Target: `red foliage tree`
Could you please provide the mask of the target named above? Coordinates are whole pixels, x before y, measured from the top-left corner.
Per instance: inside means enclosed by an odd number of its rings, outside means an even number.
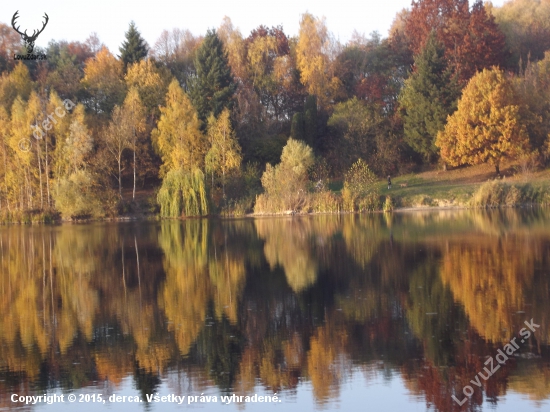
[[[487,12],[481,0],[476,0],[470,10],[468,0],[420,0],[412,2],[412,9],[406,20],[405,27],[406,35],[410,42],[410,46],[414,54],[419,53],[424,47],[430,32],[434,29],[437,38],[445,47],[445,53],[448,63],[458,75],[459,81],[463,86],[477,71],[494,66],[502,66],[505,60],[505,38],[495,22],[494,17]]]

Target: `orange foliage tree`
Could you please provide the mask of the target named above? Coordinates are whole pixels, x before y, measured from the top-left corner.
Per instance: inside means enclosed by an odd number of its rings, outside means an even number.
[[[439,132],[436,139],[436,146],[440,148],[442,160],[453,166],[468,164],[474,165],[488,162],[495,166],[496,174],[500,173],[499,164],[504,157],[512,157],[520,154],[529,147],[529,140],[519,114],[519,106],[514,104],[515,98],[512,84],[500,69],[494,68],[490,70],[485,69],[473,77],[463,91],[462,96],[458,103],[458,109],[453,115],[449,116],[444,130]]]

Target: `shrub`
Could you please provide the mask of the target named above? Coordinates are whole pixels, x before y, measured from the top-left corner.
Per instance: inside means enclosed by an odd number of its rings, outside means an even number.
[[[55,204],[56,209],[60,212],[63,219],[74,219],[90,217],[94,218],[102,216],[103,212],[97,192],[94,187],[94,182],[90,173],[84,170],[80,170],[66,177],[62,178],[54,185],[54,189],[52,194]]]
[[[229,216],[243,216],[253,211],[254,199],[253,197],[248,196],[243,198],[235,200],[235,199],[230,200],[227,205],[222,208],[222,215]]]
[[[393,202],[391,196],[387,195],[383,207],[383,211],[385,212],[389,212],[393,210],[394,208]]]
[[[470,202],[471,206],[484,207],[512,206],[517,205],[527,201],[532,201],[531,196],[525,194],[530,191],[530,185],[522,188],[497,181],[491,181],[482,184],[474,194]]]
[[[344,183],[344,187],[342,191],[344,209],[348,211],[371,211],[379,209],[379,193],[376,184],[376,177],[363,160],[359,158],[351,167],[345,176]]]
[[[509,186],[505,199],[505,204],[508,206],[512,206],[517,205],[523,203],[523,195],[521,191],[518,187],[514,186]]]
[[[257,202],[255,208],[255,213],[276,213],[291,210],[297,211],[307,209],[309,204],[309,194],[307,191],[308,175],[308,171],[314,162],[313,152],[309,146],[302,142],[290,138],[283,150],[281,157],[281,161],[277,166],[272,166],[268,163],[265,171],[262,176],[261,181],[265,193],[257,198]]]
[[[341,199],[331,191],[327,190],[316,193],[312,195],[312,211],[320,213],[337,213],[342,209]]]

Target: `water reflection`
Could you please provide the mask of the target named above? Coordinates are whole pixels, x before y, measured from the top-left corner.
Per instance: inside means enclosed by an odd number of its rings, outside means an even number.
[[[214,391],[218,394],[276,392],[291,399],[310,387],[315,408],[329,408],[340,401],[346,382],[404,382],[406,390],[431,408],[442,411],[461,410],[451,399],[484,368],[484,361],[515,336],[531,317],[541,328],[522,344],[518,354],[478,388],[468,403],[472,410],[483,403],[497,404],[509,393],[521,393],[539,405],[547,405],[550,397],[550,211],[541,208],[523,211],[444,211],[425,213],[330,216],[231,220],[193,220],[178,222],[71,225],[55,227],[3,227],[0,237],[0,407],[14,408],[7,394],[40,394],[47,390],[81,390],[90,386],[110,393],[115,390],[136,391],[143,396],[166,387],[176,395]],[[534,404],[527,400],[519,406],[527,409]],[[123,385],[130,376],[134,389]]]

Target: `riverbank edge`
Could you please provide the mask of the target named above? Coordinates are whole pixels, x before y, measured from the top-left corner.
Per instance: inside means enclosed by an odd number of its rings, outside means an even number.
[[[357,215],[402,213],[425,212],[447,211],[470,210],[522,209],[529,208],[549,207],[549,204],[531,203],[516,204],[518,205],[482,206],[429,206],[399,207],[395,208],[390,211],[383,211],[383,210],[355,212],[346,211],[332,212],[307,212],[285,213],[251,213],[243,215],[224,215],[218,214],[214,215],[173,218],[163,218],[158,215],[146,216],[127,216],[108,218],[86,219],[66,220],[58,219],[48,222],[41,221],[21,222],[8,222],[4,221],[0,222],[0,226],[20,225],[48,225],[71,224],[80,224],[104,222],[113,222],[117,223],[128,222],[167,221],[171,220],[180,221],[210,218],[229,220],[247,218],[292,217],[318,216],[329,215]]]
[[[60,214],[54,211],[31,211],[0,215],[0,225],[52,224],[69,223],[112,222],[145,221],[200,219],[205,217],[226,219],[248,217],[260,218],[264,217],[327,215],[373,213],[449,210],[512,208],[537,207],[550,205],[550,187],[547,182],[542,186],[535,186],[529,183],[489,181],[482,183],[469,185],[471,190],[467,194],[459,192],[458,186],[445,193],[438,193],[436,198],[435,193],[428,190],[411,194],[397,191],[390,194],[384,190],[379,189],[380,202],[376,210],[350,211],[337,210],[333,211],[316,211],[311,208],[307,211],[289,210],[277,212],[227,213],[211,214],[204,216],[193,216],[174,218],[161,217],[157,211],[140,210],[133,213],[117,216],[75,219],[62,219]]]

